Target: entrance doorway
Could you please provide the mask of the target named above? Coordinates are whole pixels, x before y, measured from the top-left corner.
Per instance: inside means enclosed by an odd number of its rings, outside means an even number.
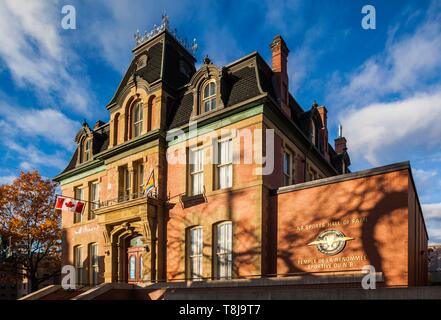
[[[130,240],[130,244],[127,250],[127,261],[128,265],[127,267],[128,273],[127,278],[129,284],[134,284],[141,283],[144,278],[143,273],[144,275],[144,261],[145,245],[142,241],[140,236]]]

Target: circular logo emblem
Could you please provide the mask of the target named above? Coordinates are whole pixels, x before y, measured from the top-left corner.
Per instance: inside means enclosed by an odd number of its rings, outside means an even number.
[[[335,230],[325,230],[318,235],[315,241],[308,244],[309,245],[316,245],[318,250],[322,253],[328,255],[335,255],[341,252],[345,247],[347,241],[354,240],[354,238],[346,237],[341,231]]]

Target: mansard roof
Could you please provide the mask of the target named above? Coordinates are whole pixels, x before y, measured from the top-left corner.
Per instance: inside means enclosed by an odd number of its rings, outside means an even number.
[[[230,107],[237,104],[259,96],[266,93],[272,94],[272,92],[265,92],[262,88],[260,81],[261,76],[260,65],[263,60],[257,53],[253,53],[233,63],[220,68],[216,67],[222,75],[220,84],[221,88],[221,99],[224,107]],[[175,104],[172,108],[174,112],[170,116],[168,120],[169,130],[183,125],[189,122],[193,110],[194,96],[194,84],[190,82],[181,91]],[[202,66],[195,74],[207,72],[206,66]],[[193,77],[191,81],[197,81]]]
[[[79,150],[78,146],[83,137],[88,137],[92,138],[92,156],[107,150],[109,143],[109,132],[110,128],[108,123],[105,123],[99,120],[93,129],[88,126],[87,122],[84,122],[83,126],[78,132],[74,140],[77,142],[77,147],[69,163],[65,169],[60,173],[62,174],[68,172],[76,167],[79,154]]]
[[[160,80],[173,89],[177,89],[188,83],[190,77],[194,74],[195,70],[194,64],[196,60],[188,52],[174,37],[168,30],[164,30],[146,43],[136,47],[133,51],[134,55],[130,64],[114,95],[106,108],[109,108],[116,103],[118,99],[127,87],[134,83],[137,79],[146,81],[149,86]],[[181,63],[188,69],[188,74],[179,73]],[[145,62],[140,65],[140,61]],[[140,58],[145,57],[145,60]]]
[[[205,63],[196,70],[194,64],[194,59],[173,37],[168,31],[164,30],[147,43],[141,45],[134,49],[134,56],[126,73],[107,107],[109,109],[121,102],[133,84],[139,84],[142,80],[147,89],[161,82],[164,88],[174,96],[171,107],[167,112],[166,129],[173,129],[188,124],[193,114],[196,90],[195,82],[208,78],[202,75],[208,72],[209,76],[216,74],[220,82],[222,104],[224,109],[262,98],[274,105],[279,105],[274,84],[274,72],[258,52],[254,52],[224,66],[219,67],[209,62]],[[305,111],[291,94],[289,94],[289,106],[291,110],[291,120],[304,136],[308,137],[310,133],[310,117],[319,117],[313,109]],[[109,141],[109,124],[100,124],[100,126],[95,125],[93,129],[84,126],[77,135],[76,140],[83,134],[89,132],[93,137],[93,156],[108,149]],[[76,150],[69,164],[62,173],[72,170],[77,165],[78,150]],[[338,171],[338,165],[333,164],[339,160],[331,145],[329,145],[330,158],[334,168]],[[188,74],[180,73],[181,62],[187,64]]]

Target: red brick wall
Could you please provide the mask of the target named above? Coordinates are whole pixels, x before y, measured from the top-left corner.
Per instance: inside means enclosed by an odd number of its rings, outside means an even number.
[[[377,272],[383,272],[386,285],[408,285],[408,188],[408,169],[387,173],[303,189],[279,194],[274,202],[275,209],[278,213],[277,242],[277,273],[282,274],[304,272],[322,272],[342,270],[355,270],[360,269],[365,265],[371,264],[375,267]],[[329,229],[336,229],[355,239],[347,242],[344,250],[331,258],[352,257],[365,257],[365,260],[354,262],[353,264],[321,265],[321,259],[330,257],[317,250],[316,246],[307,246],[310,242],[314,241],[320,232]],[[301,259],[308,263],[300,263]],[[332,226],[327,225],[334,222]]]

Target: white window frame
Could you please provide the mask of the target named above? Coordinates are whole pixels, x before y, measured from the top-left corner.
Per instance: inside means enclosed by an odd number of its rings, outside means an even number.
[[[196,195],[203,194],[204,188],[204,166],[205,158],[204,160],[205,154],[203,146],[199,147],[189,148],[189,163],[190,185],[190,195]]]
[[[80,186],[82,187],[75,187],[74,190],[74,198],[77,200],[84,200],[84,187]],[[74,223],[78,223],[82,222],[83,218],[82,213],[80,213],[74,212]],[[77,193],[80,192],[80,194]]]
[[[95,219],[95,213],[92,211],[98,209],[100,205],[99,206],[100,199],[99,195],[100,191],[100,183],[97,181],[93,181],[95,182],[90,183],[90,206],[89,211],[90,209],[89,216],[89,220]]]
[[[131,280],[133,281],[137,279],[137,273],[136,275],[137,265],[138,262],[135,255],[133,254],[134,255],[130,255],[128,261],[128,266],[129,270],[128,275],[129,280]],[[132,266],[132,260],[134,261]],[[133,266],[133,270],[132,268]],[[133,278],[132,276],[133,274]]]
[[[135,180],[137,193],[137,197],[140,197],[141,196],[143,192],[144,182],[144,164],[140,161],[136,163],[135,170],[136,180]]]
[[[231,188],[233,185],[233,138],[227,138],[219,141],[218,144],[218,153],[217,176],[217,188],[220,189]],[[226,144],[230,144],[225,150],[221,147]],[[227,155],[222,151],[227,150]]]
[[[216,279],[232,279],[233,261],[233,256],[232,245],[233,240],[232,227],[232,221],[226,221],[217,224],[215,230],[215,237],[214,242],[215,246],[214,251],[214,271]]]
[[[137,102],[135,106],[133,108],[133,138],[135,138],[141,135],[142,134],[143,126],[143,103],[141,102]]]
[[[209,80],[204,86],[202,92],[203,99],[202,100],[202,108],[203,108],[202,112],[209,112],[216,109],[216,97],[217,85],[215,80]],[[206,95],[206,91],[208,87],[208,95]],[[215,92],[211,92],[213,87]],[[208,106],[208,111],[207,108],[207,104]]]
[[[119,195],[120,200],[118,201],[126,201],[130,199],[131,191],[131,181],[130,172],[127,165],[120,167],[120,174],[123,176],[118,180],[123,183],[122,184],[121,188],[119,188],[120,192],[122,192],[123,193]]]
[[[84,283],[84,267],[83,250],[83,246],[81,245],[76,245],[78,246],[74,246],[74,262],[76,273],[76,284],[79,285],[83,285]]]
[[[84,161],[86,161],[90,160],[91,156],[90,157],[91,147],[91,140],[88,138],[86,138],[84,142]]]
[[[187,235],[188,239],[187,244],[188,248],[187,251],[188,263],[187,261],[188,269],[188,278],[195,280],[202,280],[203,276],[203,230],[201,226],[197,226],[191,228],[187,230]]]
[[[96,285],[98,284],[99,270],[99,262],[98,247],[98,243],[91,243],[89,246],[89,251],[90,271],[90,281],[89,281],[91,285]]]

